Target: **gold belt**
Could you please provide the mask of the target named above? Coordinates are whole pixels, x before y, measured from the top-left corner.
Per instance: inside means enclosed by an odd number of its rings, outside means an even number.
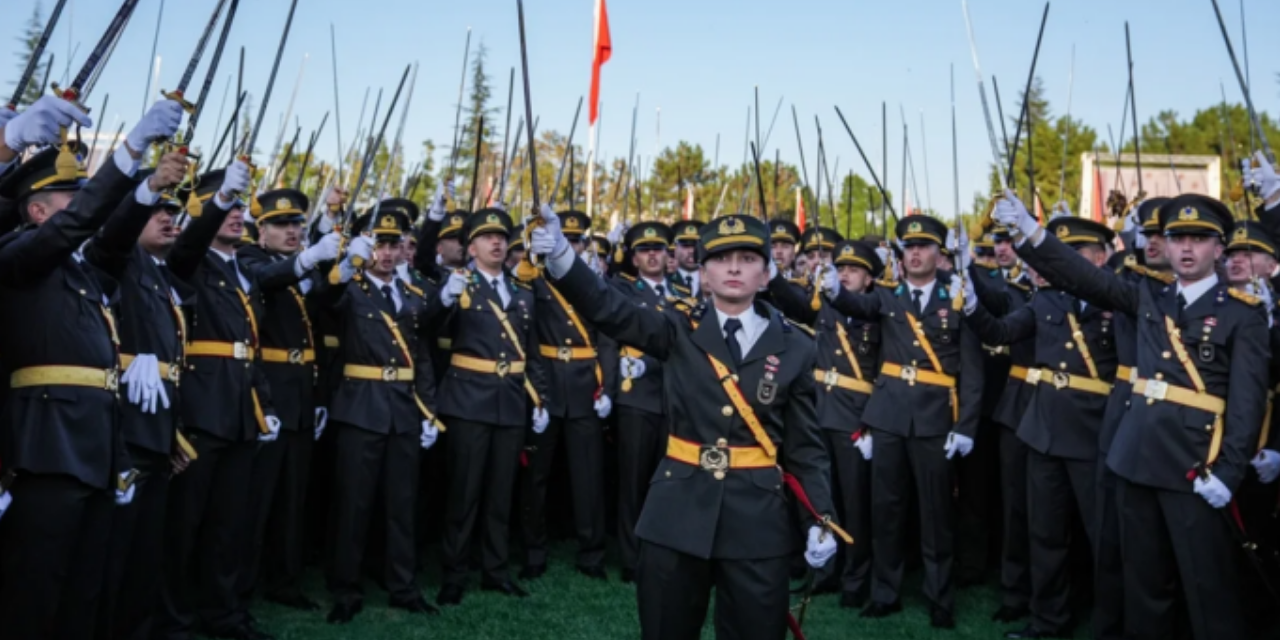
[[[1046,368],[1023,369],[1023,376],[1013,376],[1025,380],[1028,384],[1035,385],[1040,383],[1051,384],[1056,390],[1069,389],[1079,390],[1100,395],[1110,395],[1113,385],[1104,381],[1085,376],[1073,375],[1063,371],[1056,371]]]
[[[881,373],[886,376],[899,378],[913,385],[918,382],[924,384],[954,388],[956,384],[955,378],[952,376],[928,370],[923,370],[913,366],[905,366],[889,362],[882,364]]]
[[[1219,397],[1199,393],[1191,389],[1169,384],[1163,381],[1139,378],[1134,385],[1133,391],[1135,395],[1144,397],[1150,405],[1158,401],[1164,401],[1213,413],[1217,416],[1221,416],[1225,410],[1225,401]]]
[[[488,360],[460,354],[453,354],[450,361],[452,366],[462,369],[480,373],[495,374],[500,377],[504,377],[509,374],[519,374],[524,373],[526,365],[524,361]]]
[[[243,342],[230,342],[198,340],[188,343],[186,350],[187,357],[196,356],[228,358],[238,360],[250,360],[254,358],[255,348]]]
[[[347,364],[343,368],[343,376],[350,378],[365,380],[391,382],[410,382],[414,380],[414,370],[410,368],[399,368],[391,366],[381,367],[365,365]]]
[[[340,341],[338,336],[326,335],[322,337],[323,345],[327,348],[338,348],[340,345]]]
[[[162,379],[167,380],[175,384],[179,384],[181,375],[181,365],[173,363],[157,362],[159,375]],[[127,370],[136,358],[135,354],[120,354],[121,367],[121,371]]]
[[[1132,385],[1136,380],[1136,370],[1129,366],[1123,365],[1119,365],[1117,369],[1115,380],[1117,382],[1125,381]]]
[[[298,365],[309,364],[315,362],[315,351],[312,349],[291,349],[271,348],[265,347],[260,350],[264,362],[277,363],[284,363]]]
[[[115,369],[99,369],[88,367],[60,365],[26,367],[15,371],[10,376],[10,388],[62,385],[94,388],[114,392],[118,390],[119,371]]]
[[[568,362],[576,360],[593,360],[598,356],[595,348],[546,345],[539,345],[539,353],[546,358],[553,358],[564,362]]]
[[[834,387],[838,387],[844,389],[865,394],[871,394],[873,389],[872,384],[864,380],[859,379],[839,373],[833,369],[829,370],[814,369],[814,377],[817,382],[826,386],[828,392]]]
[[[668,436],[667,457],[689,465],[697,466],[703,470],[712,472],[718,480],[723,479],[726,471],[732,469],[776,468],[776,464],[760,446],[730,447],[725,439],[719,439],[715,445],[702,445],[672,436]]]
[[[1013,365],[1010,370],[1010,377],[1026,382],[1028,378],[1029,372],[1028,368],[1023,366]]]

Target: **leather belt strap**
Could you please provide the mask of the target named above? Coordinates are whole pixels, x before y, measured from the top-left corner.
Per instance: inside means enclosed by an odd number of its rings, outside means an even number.
[[[842,324],[836,325],[838,339],[854,374],[854,378],[861,382],[865,378],[848,340],[847,333]]]
[[[399,368],[390,366],[382,367],[365,365],[345,364],[342,371],[345,377],[362,380],[390,382],[412,382],[414,378],[414,368]]]
[[[181,365],[163,362],[158,362],[158,372],[161,379],[174,383],[175,385],[179,384],[181,376]],[[120,355],[121,367],[121,371],[127,370],[136,358],[136,354],[122,354]]]
[[[1020,378],[1032,385],[1043,383],[1059,390],[1066,389],[1072,389],[1102,395],[1109,395],[1112,390],[1112,384],[1104,381],[1045,368],[1024,369],[1024,375]]]
[[[1206,465],[1213,465],[1220,452],[1223,436],[1223,414],[1225,410],[1225,400],[1220,398],[1158,380],[1150,380],[1143,378],[1138,378],[1133,387],[1133,395],[1145,398],[1149,405],[1163,401],[1208,412],[1214,414],[1214,422],[1211,426],[1213,433]]]
[[[260,350],[263,362],[301,365],[310,364],[315,362],[315,353],[313,349],[286,349],[264,347]]]
[[[255,348],[243,342],[229,342],[197,340],[188,343],[186,353],[187,357],[214,357],[229,358],[237,360],[250,360],[254,358]]]
[[[526,363],[522,361],[496,361],[477,358],[461,354],[453,354],[450,361],[451,365],[466,370],[480,373],[493,374],[503,377],[509,374],[521,374],[525,372]]]
[[[508,314],[494,301],[489,300],[489,305],[505,331],[507,338],[522,360],[527,360],[527,356],[518,336],[508,318]],[[541,398],[526,376],[524,383],[524,387],[535,408],[540,408],[542,404]]]
[[[1074,313],[1066,313],[1072,332],[1073,341],[1077,348],[1088,369],[1090,378],[1096,379],[1099,377],[1096,365],[1090,353],[1086,339],[1078,321]]]
[[[953,422],[958,422],[959,416],[959,402],[954,377],[943,374],[943,368],[930,342],[924,332],[922,324],[910,311],[904,312],[908,319],[908,323],[921,347],[925,352],[937,375],[950,380],[950,384],[943,385],[948,387],[952,410]],[[923,380],[926,384],[934,384]],[[910,379],[908,384],[914,384]],[[915,366],[910,368],[915,371]]]
[[[829,370],[815,369],[814,374],[815,381],[826,386],[826,391],[830,392],[835,387],[863,394],[871,394],[873,390],[872,383],[839,373],[833,368]]]
[[[776,447],[764,429],[753,409],[742,393],[737,383],[737,379],[724,364],[708,352],[707,357],[711,364],[722,387],[733,406],[746,423],[753,436],[764,452],[771,460],[776,459],[777,453]]]
[[[1009,377],[1017,379],[1026,382],[1028,378],[1029,370],[1027,367],[1013,365],[1010,370]]]
[[[114,392],[118,390],[119,371],[115,369],[100,369],[88,367],[60,365],[26,367],[15,371],[10,376],[10,388],[20,388],[40,386],[73,386],[94,388]]]
[[[1214,431],[1206,461],[1206,468],[1212,467],[1219,453],[1223,436],[1222,416],[1225,411],[1225,402],[1207,394],[1207,389],[1194,363],[1191,359],[1181,339],[1181,331],[1171,317],[1165,315],[1165,328],[1173,350],[1192,382],[1197,397],[1214,399],[1222,406],[1215,410],[1211,410],[1215,415],[1215,421],[1212,427]]]
[[[587,349],[592,351],[591,359],[595,357],[590,335],[573,308],[562,295],[550,282],[546,282],[547,287],[552,293],[554,298],[564,311],[579,334]],[[603,376],[602,369],[597,361],[594,372],[597,382],[597,391],[601,390],[603,383]],[[545,357],[553,357],[547,356],[545,349],[541,354]]]
[[[727,446],[726,439],[721,439],[714,445],[702,445],[673,436],[669,436],[667,444],[667,456],[677,461],[699,467],[714,474],[717,479],[723,479],[726,471],[731,469],[776,468],[776,463],[760,446]]]
[[[578,347],[547,345],[539,345],[539,351],[542,356],[546,358],[550,358],[566,362],[577,360],[592,360],[597,357],[597,353],[595,349],[590,347]]]
[[[955,378],[951,376],[933,371],[920,369],[914,366],[905,366],[889,362],[882,364],[881,373],[890,377],[895,377],[906,381],[911,385],[918,383],[954,388],[956,383]]]
[[[1132,385],[1136,379],[1136,369],[1125,365],[1118,365],[1115,380],[1117,383],[1122,382],[1127,382]]]

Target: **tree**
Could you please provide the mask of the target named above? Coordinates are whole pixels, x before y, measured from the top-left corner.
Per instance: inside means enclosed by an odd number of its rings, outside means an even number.
[[[41,15],[41,3],[37,2],[18,40],[21,44],[22,54],[19,61],[19,74],[25,71],[35,53],[36,48],[44,32],[45,22]],[[29,105],[40,97],[41,87],[38,68],[36,69],[18,101],[18,107]],[[9,84],[16,90],[19,80],[15,80]]]
[[[491,95],[490,78],[486,71],[487,49],[482,40],[471,64],[471,89],[463,110],[464,116],[460,126],[463,130],[458,134],[459,146],[451,151],[456,156],[456,166],[454,182],[458,189],[459,207],[470,208],[468,200],[471,194],[473,177],[478,177],[479,181],[475,191],[477,201],[481,200],[487,191],[484,187],[489,178],[493,177],[495,167],[500,164],[501,150],[494,148],[500,144],[496,135],[498,108],[490,105]],[[480,173],[476,175],[475,166],[477,150],[477,129],[483,116],[484,124],[483,131],[479,138]],[[484,206],[479,201],[476,206]]]

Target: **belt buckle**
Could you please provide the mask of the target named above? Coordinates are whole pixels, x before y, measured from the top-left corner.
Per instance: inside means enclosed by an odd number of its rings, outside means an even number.
[[[1147,380],[1145,389],[1143,394],[1147,399],[1161,401],[1165,400],[1169,386],[1167,382],[1159,380]]]
[[[504,360],[500,360],[495,363],[495,373],[498,377],[502,378],[506,376],[510,369],[510,363]]]
[[[1058,371],[1053,373],[1052,380],[1053,385],[1056,390],[1063,390],[1069,386],[1070,376],[1067,372]]]
[[[1026,383],[1033,385],[1038,385],[1043,374],[1042,370],[1038,368],[1030,368],[1027,372]]]
[[[382,369],[382,380],[388,382],[394,382],[398,380],[398,371],[396,367],[391,366],[387,366]]]
[[[118,390],[119,382],[119,370],[115,369],[110,369],[105,371],[104,380],[104,389],[110,392],[115,392]]]
[[[714,446],[709,445],[701,447],[699,457],[699,466],[702,470],[712,472],[717,480],[722,480],[730,466],[730,453],[723,439]]]
[[[287,357],[289,363],[295,365],[303,364],[303,352],[299,349],[289,349]]]
[[[164,377],[169,381],[175,384],[179,383],[181,369],[179,365],[175,363],[171,363],[167,365]]]
[[[839,375],[833,367],[831,370],[824,372],[823,380],[823,384],[829,389],[838,385],[839,379]]]
[[[237,360],[245,360],[249,359],[249,353],[248,344],[241,342],[233,342],[233,358]]]
[[[559,360],[567,363],[572,360],[572,349],[567,346],[559,347],[557,356]]]
[[[906,381],[910,386],[914,386],[918,375],[917,367],[913,366],[903,366],[900,375],[900,379]]]

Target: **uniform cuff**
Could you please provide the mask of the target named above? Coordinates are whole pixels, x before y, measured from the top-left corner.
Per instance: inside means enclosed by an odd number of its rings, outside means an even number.
[[[554,278],[558,279],[566,275],[571,269],[577,257],[575,253],[571,250],[565,250],[556,256],[549,256],[546,260],[546,265],[548,272]]]
[[[140,160],[135,160],[130,154],[126,144],[120,144],[117,148],[113,156],[114,163],[121,173],[128,177],[134,177],[140,166]]]
[[[150,190],[149,185],[149,180],[142,180],[135,191],[135,199],[139,204],[147,206],[153,206],[158,203],[160,199],[160,195]]]

